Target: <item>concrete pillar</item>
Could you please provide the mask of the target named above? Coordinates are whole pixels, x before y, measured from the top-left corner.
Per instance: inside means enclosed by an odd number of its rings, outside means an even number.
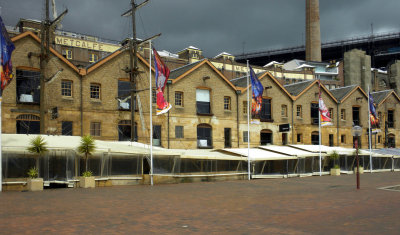
[[[368,86],[372,87],[371,74],[371,57],[363,51],[356,49],[352,49],[354,50],[349,51],[344,54],[344,85],[347,86],[356,84],[361,86],[364,91],[368,91]]]
[[[398,94],[400,94],[400,61],[398,60],[397,60],[390,66],[389,79],[389,84],[387,84],[390,88],[391,89],[396,90],[394,91]]]
[[[321,54],[321,50],[320,27],[319,4],[319,0],[306,0],[306,61],[322,61]]]

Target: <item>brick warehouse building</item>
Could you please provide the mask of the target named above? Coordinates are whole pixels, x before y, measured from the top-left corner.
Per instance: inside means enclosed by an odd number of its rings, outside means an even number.
[[[52,49],[49,61],[44,72],[46,78],[56,74],[46,85],[45,104],[39,104],[39,80],[40,74],[39,58],[31,55],[40,53],[40,40],[34,33],[27,31],[12,38],[16,48],[12,56],[15,78],[4,91],[3,102],[3,133],[38,133],[40,120],[45,122],[46,134],[61,135],[83,135],[90,134],[101,140],[126,140],[130,138],[129,130],[131,125],[129,101],[119,98],[129,91],[128,75],[124,70],[129,64],[129,54],[127,48],[123,47],[84,68],[79,68],[58,51]],[[245,77],[230,80],[206,58],[193,63],[185,65],[171,71],[170,80],[166,89],[166,98],[174,105],[168,114],[157,116],[153,114],[154,136],[154,143],[163,147],[184,149],[246,147],[248,138],[246,108],[248,86]],[[258,75],[265,89],[263,96],[264,103],[260,125],[251,124],[250,135],[251,146],[257,146],[261,144],[315,144],[315,138],[318,134],[318,125],[315,125],[315,112],[318,99],[318,81],[308,81],[283,86],[270,72],[263,72]],[[350,130],[353,124],[359,124],[365,129],[361,141],[363,147],[367,146],[368,140],[367,95],[359,86],[351,86],[330,90],[322,86],[322,96],[333,117],[334,126],[322,127],[323,145],[352,147],[353,142]],[[373,93],[382,122],[382,132],[374,135],[373,144],[379,148],[385,145],[397,147],[395,139],[398,134],[397,106],[400,100],[395,92],[390,90]],[[149,143],[149,93],[148,89],[149,63],[139,54],[140,75],[137,85],[137,90],[145,90],[137,94],[135,122],[139,142]],[[44,121],[39,119],[39,105],[43,105],[47,111]]]

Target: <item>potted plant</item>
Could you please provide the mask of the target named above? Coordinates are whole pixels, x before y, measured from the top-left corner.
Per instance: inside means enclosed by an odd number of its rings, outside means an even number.
[[[81,154],[83,154],[85,158],[85,173],[84,171],[81,178],[80,176],[80,187],[85,188],[94,188],[95,186],[95,179],[91,171],[88,170],[88,157],[92,155],[95,150],[95,145],[93,137],[89,135],[81,137],[81,141],[79,146],[78,147],[77,151]]]
[[[48,152],[47,144],[42,136],[38,135],[30,140],[30,145],[27,149],[28,152],[34,154],[35,156],[35,167],[29,169],[28,174],[29,178],[28,179],[28,190],[33,191],[39,191],[43,190],[43,178],[39,178],[39,158],[47,152]]]
[[[29,169],[27,173],[28,175],[27,186],[29,191],[42,191],[43,189],[43,180],[42,178],[38,178],[39,174],[39,172],[37,168],[35,167],[33,167]]]
[[[340,167],[338,161],[340,157],[340,155],[335,151],[334,151],[329,155],[330,159],[334,161],[334,166],[330,171],[331,175],[339,176],[340,174]]]

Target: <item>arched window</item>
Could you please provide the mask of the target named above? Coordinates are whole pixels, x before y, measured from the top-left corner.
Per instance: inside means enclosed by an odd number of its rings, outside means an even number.
[[[313,131],[311,134],[311,144],[314,145],[319,145],[319,132],[317,131]]]
[[[271,130],[267,129],[263,129],[262,131],[261,129],[260,136],[260,144],[263,145],[273,144],[273,132]]]
[[[199,124],[197,127],[197,144],[198,148],[212,148],[212,128],[210,125],[206,124]]]
[[[17,134],[40,134],[40,117],[30,114],[22,114],[16,117],[16,124]]]

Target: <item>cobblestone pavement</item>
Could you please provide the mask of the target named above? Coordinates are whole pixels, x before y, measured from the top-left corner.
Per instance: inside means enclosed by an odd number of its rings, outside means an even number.
[[[400,192],[383,190],[377,188],[400,184],[400,172],[361,174],[361,189],[357,191],[355,175],[350,175],[281,179],[267,179],[219,182],[189,183],[148,186],[119,186],[90,189],[47,189],[42,192],[0,192],[0,234],[400,234]]]

